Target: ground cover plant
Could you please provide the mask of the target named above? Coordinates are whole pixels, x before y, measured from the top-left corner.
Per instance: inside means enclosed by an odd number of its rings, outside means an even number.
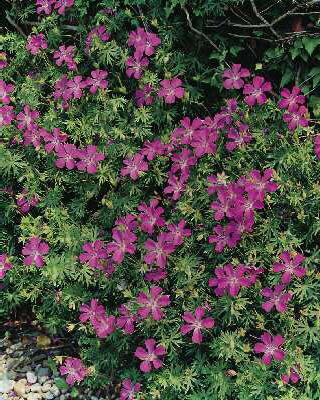
[[[244,65],[235,52],[234,59],[216,49],[215,58],[188,48],[186,38],[180,43],[179,19],[190,7],[180,1],[180,13],[170,19],[174,4],[167,8],[168,18],[158,21],[150,5],[148,15],[137,1],[133,7],[126,3],[49,0],[37,0],[23,4],[15,2],[12,13],[19,10],[21,18],[35,16],[33,24],[20,27],[7,13],[7,20],[17,31],[1,35],[0,92],[0,236],[1,320],[28,308],[50,335],[65,335],[77,345],[77,351],[57,360],[61,375],[76,396],[78,384],[105,389],[107,397],[114,394],[121,399],[283,399],[317,399],[319,395],[319,262],[320,138],[317,134],[317,122],[301,86],[271,78],[270,70]],[[185,26],[194,43],[201,38],[207,47],[207,38],[190,23]]]

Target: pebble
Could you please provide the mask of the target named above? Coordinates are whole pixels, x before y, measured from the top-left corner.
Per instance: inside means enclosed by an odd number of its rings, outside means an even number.
[[[44,384],[49,378],[48,376],[40,376],[38,379],[38,380],[40,384]]]
[[[27,397],[27,400],[41,400],[42,395],[38,393],[29,393]]]
[[[15,383],[13,388],[17,395],[22,396],[26,393],[26,385],[27,381],[26,379],[22,379],[16,382]]]
[[[54,394],[53,394],[49,392],[48,392],[44,394],[44,399],[47,400],[51,400],[55,398]]]
[[[40,367],[37,372],[38,377],[48,377],[50,374],[50,370],[47,368]]]
[[[37,377],[33,372],[29,371],[28,371],[26,375],[26,376],[28,383],[33,384],[37,382]]]
[[[42,388],[42,392],[43,392],[45,393],[50,391],[52,387],[53,386],[49,383],[47,383],[43,385]]]
[[[0,393],[10,393],[8,392],[12,391],[14,385],[14,381],[13,380],[9,380],[6,378],[2,380],[0,380]]]
[[[30,390],[32,391],[30,392],[40,392],[42,391],[42,387],[39,383],[35,383],[35,384],[31,386]]]
[[[60,390],[55,386],[54,385],[51,389],[51,391],[55,396],[59,396],[60,392]]]

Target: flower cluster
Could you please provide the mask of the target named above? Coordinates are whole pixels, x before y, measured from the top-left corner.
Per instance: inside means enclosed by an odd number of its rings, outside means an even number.
[[[37,12],[39,14],[43,13],[47,15],[50,15],[54,9],[57,9],[58,14],[62,15],[64,14],[66,10],[74,5],[74,0],[36,0]]]
[[[107,31],[105,26],[104,25],[101,25],[94,27],[88,34],[85,41],[85,52],[89,54],[94,38],[99,38],[102,42],[106,42],[110,40],[110,35]]]
[[[32,55],[35,55],[39,53],[41,49],[46,49],[48,46],[44,34],[41,33],[36,35],[31,35],[28,39],[27,43],[26,48]]]
[[[77,64],[75,60],[74,59],[74,53],[76,49],[76,47],[71,45],[69,46],[61,45],[60,47],[59,45],[59,50],[54,51],[53,57],[56,63],[56,65],[60,66],[65,63],[68,69],[68,70],[73,71],[77,69]]]
[[[292,131],[296,130],[300,126],[304,127],[308,126],[308,122],[307,115],[308,111],[304,104],[306,100],[302,94],[300,88],[293,86],[291,93],[289,89],[285,88],[281,90],[281,94],[282,98],[278,104],[281,109],[285,109],[287,112],[283,115],[283,119],[287,124],[289,129]]]
[[[266,193],[277,191],[278,185],[272,179],[274,172],[272,169],[266,169],[262,174],[257,170],[251,171],[248,177],[241,177],[235,182],[222,185],[217,185],[217,177],[213,176],[208,178],[210,185],[208,189],[209,194],[217,193],[217,200],[212,203],[211,207],[214,212],[214,220],[220,221],[227,217],[228,222],[227,225],[216,225],[214,228],[214,234],[209,237],[209,243],[215,243],[215,252],[221,252],[227,247],[231,248],[236,246],[245,232],[252,232],[254,221],[255,210],[264,208],[264,201]]]
[[[11,84],[7,84],[4,80],[0,79],[0,102],[2,102],[4,104],[9,104],[11,101],[9,94],[14,91],[15,87]]]
[[[13,266],[9,261],[7,254],[0,254],[0,279],[3,279],[8,271],[13,268]]]
[[[29,196],[28,192],[26,189],[22,189],[24,190],[17,196],[17,202],[16,200],[17,205],[19,208],[20,212],[24,214],[29,212],[31,208],[32,207],[36,206],[39,202],[39,196],[37,195]]]
[[[64,362],[62,366],[60,366],[60,371],[61,375],[67,375],[66,380],[67,383],[71,386],[75,384],[76,382],[80,382],[84,380],[84,378],[88,375],[88,371],[86,367],[85,367],[80,359],[76,358],[72,358],[68,357]]]
[[[38,237],[31,237],[25,245],[22,250],[22,254],[25,256],[24,259],[24,264],[28,266],[32,265],[33,264],[39,268],[43,267],[45,263],[44,256],[48,254],[49,252],[49,245]]]

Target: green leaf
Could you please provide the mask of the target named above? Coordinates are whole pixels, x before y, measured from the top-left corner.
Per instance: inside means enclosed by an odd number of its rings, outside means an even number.
[[[320,38],[318,37],[303,37],[302,40],[302,42],[306,51],[307,51],[310,56],[311,56],[315,49],[320,43]]]
[[[287,68],[284,73],[281,80],[280,85],[280,87],[283,87],[292,81],[294,76],[293,75],[293,70],[291,68]]]
[[[56,386],[61,390],[67,390],[69,387],[65,380],[66,379],[60,378],[56,378],[55,381]]]

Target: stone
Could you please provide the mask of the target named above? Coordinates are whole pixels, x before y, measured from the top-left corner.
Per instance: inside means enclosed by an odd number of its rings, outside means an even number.
[[[11,370],[12,371],[8,371],[7,374],[8,379],[15,380],[16,380],[17,376],[17,373],[15,371]]]
[[[38,380],[40,384],[44,384],[49,378],[48,376],[40,376],[38,379]]]
[[[27,397],[27,400],[41,400],[42,396],[42,394],[36,393],[29,393]]]
[[[9,380],[6,378],[2,379],[4,380],[0,380],[0,393],[10,393],[8,392],[12,391],[14,385],[14,381],[13,380]]]
[[[38,377],[48,377],[50,374],[50,370],[48,368],[40,367],[37,372]]]
[[[48,392],[46,393],[45,393],[43,398],[46,400],[51,400],[55,398],[54,394],[53,394],[49,392]]]
[[[51,394],[52,392],[55,396],[59,396],[60,392],[59,388],[55,386],[54,385],[51,389]]]
[[[59,400],[66,400],[66,398],[64,394],[62,394],[61,396],[60,394]]]
[[[28,383],[33,384],[37,382],[37,377],[33,372],[29,371],[26,374],[26,376]]]
[[[50,391],[52,387],[53,386],[49,383],[45,383],[42,387],[42,392],[43,392],[45,393]]]
[[[16,394],[20,396],[21,396],[25,395],[26,391],[26,387],[27,381],[26,379],[22,379],[14,383],[14,387],[13,388]]]
[[[36,383],[30,387],[31,392],[41,392],[42,390],[42,388],[40,384],[38,383]]]

